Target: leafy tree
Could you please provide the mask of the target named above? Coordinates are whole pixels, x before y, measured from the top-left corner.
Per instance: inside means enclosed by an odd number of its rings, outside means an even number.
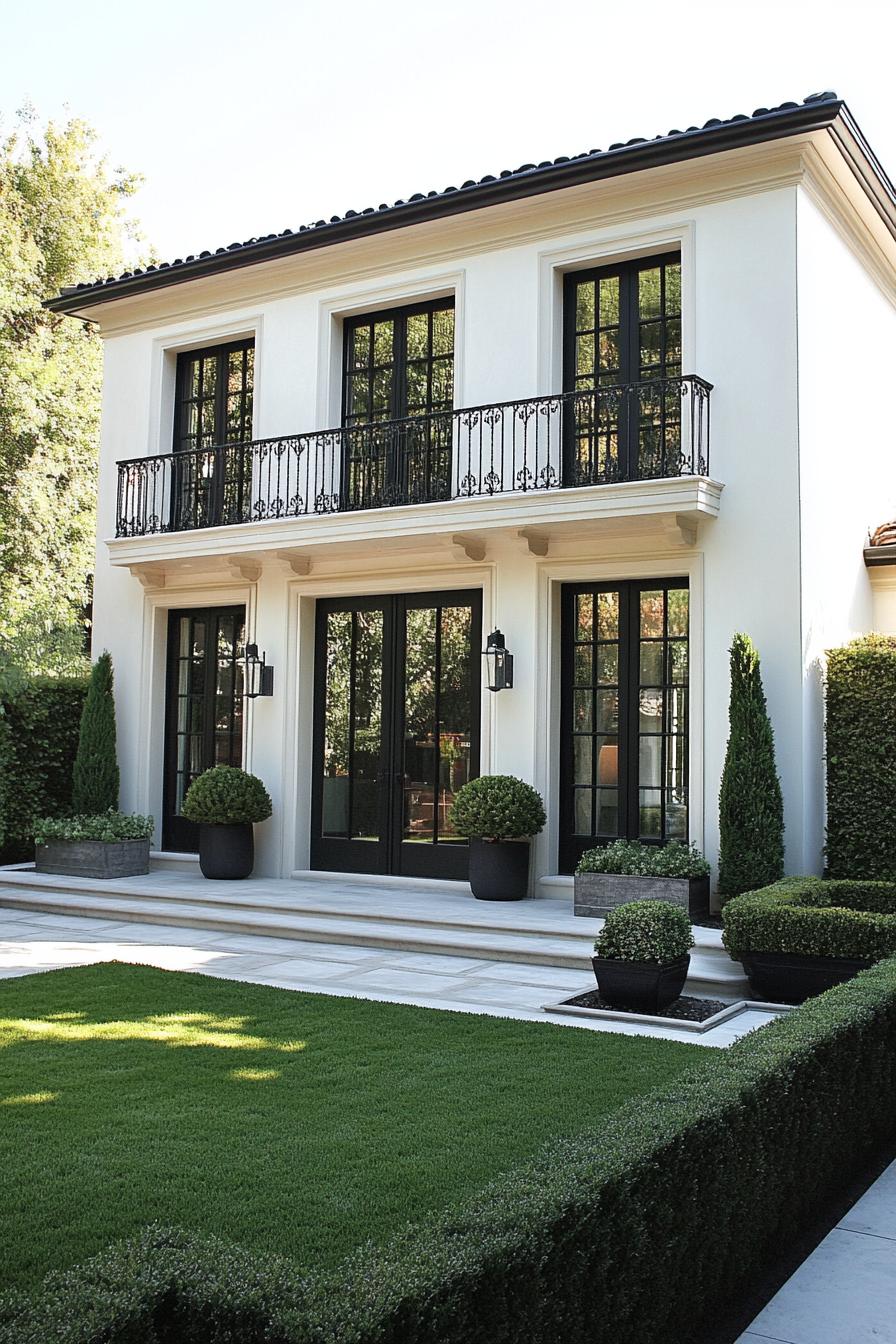
[[[95,133],[80,119],[38,129],[30,112],[23,113],[16,130],[0,142],[0,689],[12,685],[25,673],[81,670],[84,638],[83,612],[94,547],[95,483],[100,407],[101,347],[94,330],[70,318],[46,312],[40,303],[64,287],[122,269],[126,243],[133,230],[124,213],[124,203],[137,187],[137,178],[114,171],[95,155]]]
[[[104,651],[93,666],[81,720],[78,749],[73,770],[72,808],[76,815],[96,815],[118,808],[119,786],[119,773],[116,756],[116,736],[112,662],[110,653]]]
[[[783,800],[775,760],[774,737],[763,690],[758,653],[747,634],[735,634],[731,649],[730,732],[720,792],[720,827],[719,892],[726,898],[771,884],[783,876],[784,852]]]

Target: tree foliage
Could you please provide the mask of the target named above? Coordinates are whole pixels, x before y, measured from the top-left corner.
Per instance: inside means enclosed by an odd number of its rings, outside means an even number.
[[[119,773],[116,754],[116,736],[112,662],[110,653],[104,651],[93,666],[81,720],[78,747],[73,770],[72,808],[76,815],[92,816],[118,809],[119,789]]]
[[[96,470],[100,407],[101,349],[97,333],[75,320],[45,311],[40,304],[64,287],[122,269],[127,238],[134,232],[125,215],[125,201],[136,188],[137,178],[110,169],[95,153],[95,133],[80,119],[39,129],[28,112],[20,115],[17,129],[0,142],[0,688],[29,672],[66,672],[78,666],[84,637],[83,612],[93,562]]]
[[[731,665],[730,730],[719,800],[720,821],[719,892],[726,897],[767,886],[783,877],[784,849],[783,799],[775,761],[774,737],[763,690],[758,652],[747,634],[735,634],[730,653]]]

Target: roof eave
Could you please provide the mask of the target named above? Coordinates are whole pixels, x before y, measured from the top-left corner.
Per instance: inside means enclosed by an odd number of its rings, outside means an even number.
[[[505,177],[371,213],[361,213],[327,224],[247,245],[239,245],[227,252],[102,284],[95,289],[74,289],[44,301],[46,310],[87,317],[89,310],[105,303],[325,247],[511,201],[799,134],[828,128],[846,108],[842,99],[811,102],[756,118],[746,118],[669,137],[642,142]],[[882,175],[883,171],[862,138],[857,140]]]

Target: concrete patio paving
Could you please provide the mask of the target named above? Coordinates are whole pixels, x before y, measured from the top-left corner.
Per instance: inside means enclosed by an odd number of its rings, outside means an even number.
[[[742,1334],[736,1344],[855,1344],[896,1344],[896,1162],[892,1163],[833,1229]]]
[[[748,1012],[700,1035],[670,1026],[575,1018],[542,1011],[542,1005],[594,987],[587,971],[558,966],[355,945],[345,942],[328,943],[244,932],[111,920],[0,907],[0,979],[63,967],[112,960],[149,964],[166,969],[195,971],[219,977],[298,990],[553,1023],[566,1027],[643,1035],[723,1047],[769,1020],[767,1014]]]

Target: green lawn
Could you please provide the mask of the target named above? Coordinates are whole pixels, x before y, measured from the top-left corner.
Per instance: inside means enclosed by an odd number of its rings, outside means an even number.
[[[0,1282],[26,1287],[154,1220],[212,1232],[249,1247],[273,1249],[311,1265],[330,1266],[360,1240],[382,1237],[406,1220],[456,1201],[554,1135],[572,1135],[627,1099],[708,1058],[700,1046],[242,985],[202,976],[111,963],[0,981]]]

